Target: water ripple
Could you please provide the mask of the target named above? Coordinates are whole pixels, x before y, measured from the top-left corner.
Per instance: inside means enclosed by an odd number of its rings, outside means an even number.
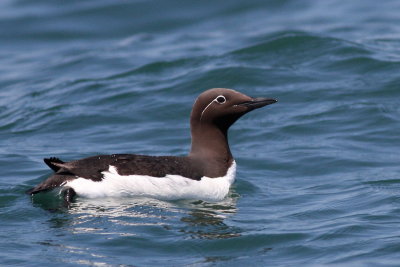
[[[399,155],[400,109],[398,104],[400,80],[398,76],[399,58],[398,1],[390,1],[378,6],[374,1],[329,2],[271,1],[244,1],[184,3],[180,1],[110,1],[55,3],[45,0],[39,1],[1,1],[0,65],[0,149],[3,178],[0,182],[1,246],[8,249],[0,251],[1,265],[27,265],[35,259],[36,264],[172,266],[189,265],[204,266],[249,264],[258,265],[396,265],[399,261]],[[69,160],[103,153],[186,154],[190,145],[189,117],[193,101],[200,92],[211,87],[225,87],[237,89],[249,95],[278,98],[278,103],[247,114],[232,127],[229,134],[232,152],[238,164],[237,180],[227,198],[221,203],[194,201],[165,202],[148,199],[128,199],[78,200],[67,210],[56,191],[31,198],[23,192],[51,174],[42,161],[43,157],[56,156]]]

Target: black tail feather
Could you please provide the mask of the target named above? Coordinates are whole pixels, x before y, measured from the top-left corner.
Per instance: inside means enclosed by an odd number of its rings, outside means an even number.
[[[50,157],[52,158],[44,158],[44,162],[55,172],[56,172],[61,168],[57,166],[52,163],[64,163],[63,161],[58,158],[54,157]]]
[[[36,193],[42,192],[49,191],[55,188],[57,186],[50,185],[52,186],[47,186],[47,184],[43,184],[43,183],[37,186],[25,191],[26,194],[31,195],[38,194]]]
[[[26,191],[26,193],[30,195],[35,194],[41,192],[48,191],[61,186],[64,184],[68,181],[75,179],[75,176],[55,173],[38,185],[33,188]]]

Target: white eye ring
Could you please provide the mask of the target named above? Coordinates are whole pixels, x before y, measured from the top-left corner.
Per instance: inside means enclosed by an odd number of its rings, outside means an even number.
[[[226,102],[226,98],[222,95],[220,95],[216,97],[215,100],[218,104],[224,104]]]
[[[218,96],[207,105],[202,112],[200,118],[200,122],[202,118],[204,113],[213,102],[215,102],[219,104],[224,104],[226,102],[226,98],[222,95],[220,95]]]

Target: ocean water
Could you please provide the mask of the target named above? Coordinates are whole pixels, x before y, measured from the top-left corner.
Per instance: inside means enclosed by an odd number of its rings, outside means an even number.
[[[248,1],[122,1],[52,1],[2,0],[0,4],[0,188],[0,266],[241,266],[245,264],[255,266],[400,266],[400,1],[298,1],[294,0]],[[215,203],[187,200],[169,202],[143,198],[77,199],[69,209],[62,206],[56,193],[30,197],[23,192],[46,178],[51,172],[41,160],[45,157],[54,156],[69,160],[100,154],[119,153],[135,153],[157,155],[185,155],[190,147],[189,116],[193,102],[202,91],[215,87],[233,88],[251,96],[276,97],[280,102],[243,116],[230,130],[230,145],[238,166],[237,179],[226,200]]]

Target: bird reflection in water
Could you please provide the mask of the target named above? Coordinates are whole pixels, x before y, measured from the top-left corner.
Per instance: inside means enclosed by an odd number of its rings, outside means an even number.
[[[217,239],[230,238],[240,236],[240,229],[235,227],[230,226],[224,222],[226,218],[237,212],[236,203],[237,197],[230,196],[222,202],[216,203],[198,202],[192,203],[192,208],[188,211],[187,215],[182,217],[181,221],[187,224],[179,231],[189,234],[191,238],[210,239]]]
[[[179,235],[184,234],[186,238],[195,239],[222,239],[240,236],[240,229],[236,227],[230,226],[225,222],[227,218],[236,213],[237,209],[236,204],[238,196],[235,192],[231,192],[223,201],[213,203],[201,201],[193,201],[185,200],[168,202],[149,198],[120,198],[86,199],[80,198],[66,207],[60,197],[58,202],[54,200],[54,196],[44,196],[34,199],[34,205],[50,211],[62,214],[59,220],[56,218],[51,219],[51,227],[63,228],[75,234],[88,233],[107,235],[111,238],[125,236],[142,236],[144,232],[147,235],[154,231],[169,231],[164,233],[169,236],[171,231]]]

